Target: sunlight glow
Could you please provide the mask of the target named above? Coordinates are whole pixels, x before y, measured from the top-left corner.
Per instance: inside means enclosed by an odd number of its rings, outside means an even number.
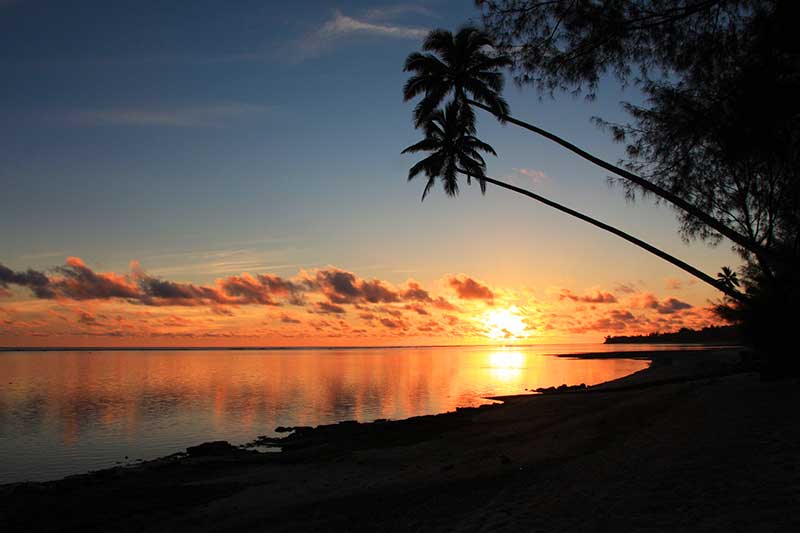
[[[513,306],[505,309],[493,309],[488,311],[482,316],[481,320],[487,330],[487,335],[490,339],[497,340],[511,340],[522,339],[528,337],[526,325],[517,307]]]
[[[518,351],[499,350],[489,353],[489,367],[492,377],[497,380],[505,382],[519,380],[523,375],[523,371],[526,366],[526,357],[522,352]]]

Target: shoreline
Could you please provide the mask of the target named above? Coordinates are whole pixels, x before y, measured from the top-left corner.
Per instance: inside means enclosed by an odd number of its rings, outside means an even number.
[[[668,345],[656,350],[641,349],[640,345],[630,345],[636,348],[630,351],[592,351],[560,354],[556,353],[543,355],[567,359],[624,359],[649,361],[651,365],[641,371],[649,371],[654,363],[674,354],[680,354],[692,356],[696,354],[722,350],[742,349],[738,346],[698,345],[696,349],[676,348]],[[0,488],[16,484],[49,483],[60,481],[77,476],[93,475],[108,470],[124,469],[128,470],[138,468],[149,463],[156,462],[186,454],[186,451],[179,451],[147,459],[118,463],[106,467],[68,474],[62,477],[53,479],[13,481],[0,484]],[[393,423],[403,422],[414,419],[451,414],[494,405],[517,398],[540,394],[531,389],[529,392],[508,395],[486,396],[482,398],[496,403],[475,407],[456,407],[456,411],[449,411],[413,416],[402,419],[378,419],[378,423],[388,422]],[[266,446],[273,449],[278,449],[284,440],[291,441],[290,435],[268,437],[254,435],[253,440],[233,445],[237,448],[260,447]],[[312,427],[302,426],[303,430],[320,428],[327,432],[328,428],[337,427],[341,424],[370,424],[376,421],[364,421],[342,420]],[[584,392],[591,392],[598,387],[615,383],[631,375],[589,386]],[[265,347],[257,350],[290,350],[318,349],[313,347],[283,348]],[[167,351],[198,351],[206,348],[174,348]],[[137,348],[101,348],[97,350],[131,351]],[[275,428],[274,433],[289,433],[288,428]],[[217,348],[216,351],[232,350],[237,352],[240,348]],[[385,347],[362,347],[362,349],[382,349]],[[48,349],[43,351],[61,351],[61,348]],[[194,443],[194,448],[208,441]],[[95,348],[86,348],[80,351],[91,351]],[[34,352],[41,350],[34,348],[28,350]],[[337,347],[329,347],[332,351]],[[151,350],[161,350],[159,347]],[[390,348],[404,348],[398,346]],[[0,348],[1,353],[5,348]]]
[[[734,349],[655,354],[648,369],[588,389],[593,393],[531,394],[503,398],[502,403],[395,421],[365,423],[347,422],[296,431],[280,439],[282,453],[255,453],[228,445],[200,445],[186,454],[39,483],[0,485],[0,527],[38,530],[95,529],[163,531],[186,527],[200,531],[231,530],[415,529],[490,529],[494,530],[547,529],[595,530],[599,511],[612,530],[631,524],[685,528],[687,519],[720,521],[740,529],[758,518],[774,528],[791,519],[791,496],[800,484],[800,470],[786,467],[795,463],[800,433],[793,407],[800,398],[796,383],[762,383]],[[754,510],[746,498],[775,502]],[[727,491],[710,490],[725,483],[735,488]],[[709,505],[729,512],[709,515]]]

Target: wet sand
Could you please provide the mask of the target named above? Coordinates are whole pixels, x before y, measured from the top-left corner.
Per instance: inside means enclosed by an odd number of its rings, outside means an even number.
[[[347,423],[296,431],[281,441],[284,452],[263,454],[215,445],[130,468],[117,468],[51,482],[0,486],[0,528],[4,531],[308,531],[312,530],[581,531],[800,531],[800,430],[800,390],[797,380],[762,382],[735,350],[712,351],[652,354],[652,367],[627,377],[578,392],[506,397],[502,404],[401,421],[366,424]]]

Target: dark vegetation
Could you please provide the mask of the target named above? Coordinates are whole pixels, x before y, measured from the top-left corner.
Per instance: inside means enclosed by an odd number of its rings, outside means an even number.
[[[742,338],[740,328],[734,325],[726,326],[711,326],[696,330],[684,328],[674,332],[656,332],[645,335],[623,336],[606,336],[604,344],[641,344],[664,343],[694,343],[717,344],[735,344],[740,343]]]
[[[486,182],[521,193],[624,238],[717,288],[724,296],[717,306],[718,315],[741,328],[743,338],[765,356],[767,374],[798,374],[800,363],[785,346],[789,343],[800,289],[800,99],[800,41],[794,36],[795,2],[786,0],[476,0],[485,28],[464,27],[454,35],[444,29],[430,32],[421,52],[409,55],[404,68],[412,74],[403,90],[406,101],[419,97],[413,121],[426,137],[405,151],[430,153],[410,169],[409,180],[423,173],[428,178],[425,194],[438,179],[451,197],[458,193],[458,174],[477,181],[485,191]],[[475,108],[550,140],[609,172],[631,200],[643,194],[675,208],[682,238],[716,245],[725,238],[744,261],[738,272],[724,266],[715,278],[635,237],[526,190],[489,178],[480,152],[495,154],[492,147],[477,139]],[[646,96],[645,105],[624,104],[632,121],[617,125],[596,117],[594,121],[626,146],[627,159],[614,166],[551,132],[513,117],[502,96],[503,68],[510,68],[520,86],[530,85],[542,96],[565,92],[592,98],[602,78],[613,76],[623,85],[636,87]],[[447,119],[447,127],[436,130],[430,124]]]

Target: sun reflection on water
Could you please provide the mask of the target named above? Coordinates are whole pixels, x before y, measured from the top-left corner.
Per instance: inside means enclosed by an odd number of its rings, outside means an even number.
[[[0,356],[0,374],[8,384],[0,388],[0,483],[30,479],[49,479],[109,466],[126,457],[148,459],[172,453],[207,440],[228,440],[234,443],[248,442],[258,435],[272,435],[276,426],[315,425],[348,420],[396,419],[445,412],[486,403],[486,397],[522,393],[529,387],[602,382],[646,367],[645,360],[577,360],[542,355],[553,349],[531,346],[443,348],[355,349],[279,351],[96,352],[7,353]],[[571,349],[601,351],[605,345]]]
[[[521,379],[525,369],[527,360],[526,355],[521,351],[502,349],[504,350],[493,351],[488,354],[488,365],[492,377],[501,381],[507,382]]]

